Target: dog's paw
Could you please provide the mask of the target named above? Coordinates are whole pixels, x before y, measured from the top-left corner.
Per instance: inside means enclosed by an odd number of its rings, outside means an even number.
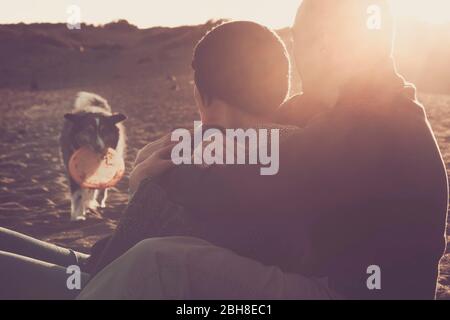
[[[70,220],[73,222],[80,221],[84,221],[86,220],[86,216],[84,215],[80,215],[76,216],[72,215]]]
[[[101,207],[97,200],[90,200],[87,205],[87,209],[88,208],[95,211],[97,208]]]
[[[78,221],[85,221],[86,219],[86,211],[84,210],[80,210],[79,208],[79,210],[71,212],[70,220],[73,222]]]

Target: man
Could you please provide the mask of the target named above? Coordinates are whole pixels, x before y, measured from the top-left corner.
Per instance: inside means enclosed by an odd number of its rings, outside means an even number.
[[[314,120],[304,132],[291,139],[295,155],[291,160],[298,163],[295,181],[292,186],[298,193],[295,199],[299,200],[296,210],[311,210],[312,219],[308,228],[310,243],[309,254],[303,267],[303,274],[322,274],[328,276],[332,287],[345,296],[352,298],[434,298],[439,261],[445,249],[445,237],[448,190],[446,171],[437,145],[422,106],[417,102],[414,88],[405,82],[396,72],[392,57],[393,21],[389,14],[386,1],[304,1],[298,13],[293,30],[295,56],[306,94],[294,98],[282,109],[280,117],[283,123],[296,123],[303,120],[297,116],[305,102],[330,111]],[[368,271],[372,265],[380,268],[381,288],[369,289],[365,280],[369,277]],[[380,14],[374,27],[369,24],[371,8]]]
[[[308,125],[280,146],[280,174],[272,177],[262,177],[245,168],[210,168],[207,174],[188,175],[181,170],[173,170],[163,187],[171,199],[185,208],[188,214],[181,214],[195,230],[191,234],[267,265],[277,265],[285,274],[296,273],[311,279],[328,278],[329,286],[344,297],[362,299],[433,299],[435,292],[439,260],[445,248],[445,229],[448,200],[448,184],[443,161],[422,107],[416,101],[414,88],[406,84],[396,72],[391,58],[393,25],[384,1],[346,0],[304,0],[300,9],[294,27],[295,54],[305,91],[304,95],[294,98],[280,109],[279,116],[284,122],[302,124],[308,113]],[[367,25],[367,9],[374,5],[380,14],[380,23],[373,29]],[[371,270],[377,270],[373,284],[369,281]],[[271,282],[280,283],[282,277],[274,275]],[[158,188],[147,180],[143,187]],[[231,256],[223,265],[234,266]],[[305,113],[304,103],[313,111]]]

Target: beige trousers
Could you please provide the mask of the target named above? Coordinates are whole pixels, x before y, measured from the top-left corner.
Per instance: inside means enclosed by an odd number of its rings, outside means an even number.
[[[165,238],[154,238],[142,241],[109,265],[91,280],[79,295],[77,299],[171,299],[178,300],[182,299],[195,300],[200,299],[211,300],[233,299],[237,300],[248,299],[254,300],[277,299],[340,299],[339,295],[328,288],[326,279],[315,279],[296,274],[283,273],[279,268],[265,265],[255,261],[242,257],[228,250],[214,246],[209,243],[199,239],[184,237],[169,237]]]

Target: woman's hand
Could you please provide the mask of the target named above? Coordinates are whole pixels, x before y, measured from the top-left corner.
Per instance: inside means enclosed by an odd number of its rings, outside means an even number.
[[[129,188],[132,195],[138,188],[141,182],[145,179],[151,177],[155,178],[160,176],[175,165],[173,163],[171,159],[171,152],[175,143],[170,141],[170,135],[149,144],[139,151],[136,159],[134,168],[130,175],[129,182]]]
[[[135,167],[152,155],[154,153],[164,147],[172,144],[171,139],[171,135],[169,134],[155,141],[151,142],[144,147],[138,151],[137,156],[134,163],[134,167]]]

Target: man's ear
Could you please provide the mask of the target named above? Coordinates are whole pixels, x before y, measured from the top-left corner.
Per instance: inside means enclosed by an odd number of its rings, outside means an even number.
[[[67,114],[66,115],[65,113],[64,118],[67,120],[74,123],[80,118],[79,115],[70,113]]]
[[[128,118],[123,114],[119,113],[117,114],[113,114],[110,118],[110,122],[111,120],[113,124],[116,124],[124,121]]]

